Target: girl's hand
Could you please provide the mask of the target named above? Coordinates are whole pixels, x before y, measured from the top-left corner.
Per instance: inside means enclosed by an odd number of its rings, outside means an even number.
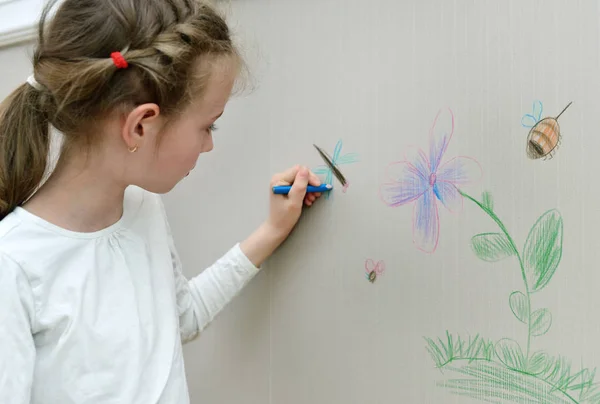
[[[271,187],[282,185],[293,185],[288,195],[276,195],[271,192],[269,218],[245,240],[241,244],[241,249],[253,264],[258,267],[264,262],[287,237],[296,224],[300,217],[303,205],[311,206],[321,195],[321,193],[307,194],[306,189],[308,184],[315,186],[321,185],[319,178],[305,167],[296,166],[280,174],[276,174],[271,181]]]
[[[306,194],[307,185],[317,186],[321,185],[320,179],[306,167],[302,166],[295,166],[282,173],[274,175],[271,181],[270,186],[293,185],[288,195],[279,195],[271,194],[270,201],[270,213],[267,222],[274,232],[285,238],[293,229],[300,217],[303,205],[311,206],[321,195],[320,193],[314,193]]]
[[[306,194],[306,188],[308,184],[316,186],[322,185],[320,179],[305,167],[295,166],[280,174],[274,175],[271,181],[271,187],[279,185],[293,185],[288,195],[276,195],[271,192],[269,218],[245,240],[241,244],[241,249],[255,266],[259,267],[277,248],[288,236],[300,218],[303,205],[311,206],[321,195],[320,193]]]

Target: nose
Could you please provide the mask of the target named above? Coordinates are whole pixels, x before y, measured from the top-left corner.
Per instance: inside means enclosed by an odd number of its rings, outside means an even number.
[[[202,149],[203,154],[204,153],[212,151],[214,148],[214,144],[213,140],[212,135],[211,135],[206,143]]]

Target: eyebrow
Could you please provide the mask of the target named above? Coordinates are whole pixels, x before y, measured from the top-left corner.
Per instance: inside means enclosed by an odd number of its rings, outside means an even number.
[[[215,120],[219,118],[223,115],[224,111],[221,112],[221,113],[217,115],[214,119]]]

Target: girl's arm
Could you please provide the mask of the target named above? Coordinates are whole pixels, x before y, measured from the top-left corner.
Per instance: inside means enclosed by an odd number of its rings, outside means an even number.
[[[280,174],[276,174],[271,181],[271,187],[281,185],[293,185],[288,196],[270,194],[270,211],[268,220],[263,224],[245,240],[241,244],[241,249],[252,263],[258,267],[273,253],[288,236],[300,218],[303,204],[310,205],[321,195],[306,195],[306,189],[308,184],[315,186],[321,185],[320,179],[305,167],[296,166]]]
[[[196,276],[188,280],[184,275],[178,258],[176,258],[175,274],[180,331],[183,343],[188,342],[196,338],[213,320],[223,309],[260,270],[252,264],[241,250],[240,245],[236,245],[209,267]],[[176,253],[174,249],[172,255],[176,257]]]
[[[162,199],[158,194],[156,198],[164,223],[168,246],[170,251],[175,284],[176,299],[180,333],[183,344],[196,338],[199,334],[256,274],[259,270],[245,255],[237,244],[218,260],[195,277],[188,279],[184,274],[180,258],[176,248]]]
[[[177,253],[162,201],[160,201],[168,235],[175,277],[180,329],[183,342],[189,342],[195,338],[258,272],[261,265],[287,237],[299,219],[303,204],[311,205],[319,195],[306,195],[306,188],[309,183],[316,186],[320,185],[319,179],[305,168],[295,167],[272,178],[271,185],[290,185],[293,181],[293,187],[288,196],[278,195],[271,195],[270,212],[268,220],[240,244],[237,244],[211,266],[198,275],[188,280],[183,273],[181,263]]]

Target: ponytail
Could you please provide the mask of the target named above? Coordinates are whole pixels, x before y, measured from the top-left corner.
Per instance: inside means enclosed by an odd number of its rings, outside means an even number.
[[[29,84],[24,83],[3,101],[0,105],[0,220],[31,197],[42,181],[46,170],[50,146],[49,125],[47,114],[42,106],[44,96],[43,92],[35,89]]]
[[[210,62],[202,65],[202,72],[197,74],[197,62],[212,61],[215,57],[230,56],[241,62],[241,57],[233,44],[227,24],[217,11],[200,0],[65,0],[52,12],[58,0],[48,0],[39,22],[37,46],[33,56],[33,71],[40,84],[31,80],[16,89],[0,106],[0,220],[29,199],[34,194],[45,179],[50,151],[50,126],[62,134],[61,156],[66,150],[92,145],[103,138],[93,128],[113,111],[151,102],[160,106],[163,116],[173,116],[196,96],[203,94],[206,88]]]

